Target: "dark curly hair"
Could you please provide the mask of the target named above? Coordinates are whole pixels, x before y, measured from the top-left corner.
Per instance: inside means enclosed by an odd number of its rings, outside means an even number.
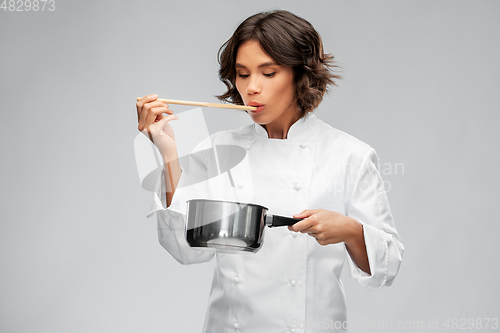
[[[227,87],[227,91],[223,94],[215,97],[221,100],[238,105],[244,105],[243,101],[235,86],[236,74],[235,65],[238,48],[247,41],[253,40],[258,42],[266,54],[279,64],[292,67],[296,91],[297,104],[302,116],[312,111],[319,105],[328,89],[329,85],[338,85],[333,81],[342,77],[333,73],[332,68],[340,68],[333,61],[333,55],[324,53],[321,37],[308,21],[284,10],[274,10],[274,11],[258,13],[248,18],[239,25],[230,39],[223,44],[218,53],[218,60],[220,65],[219,78]]]

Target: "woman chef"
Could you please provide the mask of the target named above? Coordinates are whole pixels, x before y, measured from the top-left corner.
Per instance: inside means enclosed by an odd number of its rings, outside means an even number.
[[[347,330],[346,303],[340,277],[344,261],[348,262],[350,274],[369,290],[391,285],[399,269],[404,249],[394,224],[383,182],[377,169],[377,156],[373,148],[357,139],[326,124],[317,118],[313,111],[320,103],[329,85],[339,78],[330,71],[333,57],[324,53],[321,38],[309,22],[286,11],[279,10],[254,15],[243,21],[219,52],[220,77],[227,87],[227,92],[217,98],[236,104],[255,106],[257,111],[247,111],[254,124],[236,130],[220,132],[211,136],[199,147],[220,144],[245,146],[248,166],[236,181],[238,191],[251,187],[255,203],[268,207],[270,213],[304,219],[291,227],[267,229],[265,243],[258,253],[230,254],[203,252],[189,247],[184,237],[186,195],[175,187],[193,172],[209,172],[202,159],[190,165],[189,175],[178,164],[174,134],[169,122],[176,119],[167,105],[157,99],[157,95],[144,96],[137,104],[139,123],[138,128],[151,138],[163,156],[166,193],[156,193],[153,212],[157,212],[160,244],[180,263],[189,264],[210,261],[215,255],[216,263],[204,328],[204,332],[315,332]],[[221,186],[208,185],[205,194],[209,196],[220,190]]]

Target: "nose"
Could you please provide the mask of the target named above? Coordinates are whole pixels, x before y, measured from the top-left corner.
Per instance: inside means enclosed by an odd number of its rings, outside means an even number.
[[[257,76],[258,75],[253,75],[249,77],[249,79],[246,91],[248,95],[252,95],[257,94],[261,92],[261,87],[260,82]]]

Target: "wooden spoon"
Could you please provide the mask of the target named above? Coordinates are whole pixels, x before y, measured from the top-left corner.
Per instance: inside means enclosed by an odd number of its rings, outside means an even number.
[[[172,104],[187,105],[203,107],[221,108],[225,109],[248,110],[257,110],[257,108],[256,107],[240,105],[225,104],[221,104],[204,102],[197,102],[185,101],[166,99],[162,99],[158,98],[157,100],[168,104]],[[141,97],[138,97],[137,100],[138,101],[142,99]]]

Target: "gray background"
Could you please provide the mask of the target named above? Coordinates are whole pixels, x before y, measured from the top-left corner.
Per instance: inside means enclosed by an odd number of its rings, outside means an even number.
[[[429,320],[439,324],[435,331],[450,331],[443,326],[447,318],[500,318],[498,217],[500,160],[498,156],[500,68],[500,1],[489,1],[59,1],[54,12],[0,12],[1,171],[0,206],[0,332],[194,332],[201,331],[214,263],[181,267],[158,245],[155,218],[145,219],[152,195],[140,187],[133,152],[133,141],[138,132],[134,97],[155,93],[166,98],[216,102],[214,96],[225,89],[218,80],[216,55],[219,47],[243,19],[259,11],[277,8],[287,9],[309,20],[322,35],[326,51],[333,53],[345,77],[316,111],[322,120],[365,141],[377,150],[390,188],[389,197],[397,226],[406,248],[403,264],[393,286],[372,293],[344,277],[350,320],[373,323],[354,327],[353,332],[386,331],[375,327],[404,324],[408,332],[428,331]],[[234,111],[204,110],[210,132],[231,128],[249,121]],[[386,170],[402,162],[404,170]]]

